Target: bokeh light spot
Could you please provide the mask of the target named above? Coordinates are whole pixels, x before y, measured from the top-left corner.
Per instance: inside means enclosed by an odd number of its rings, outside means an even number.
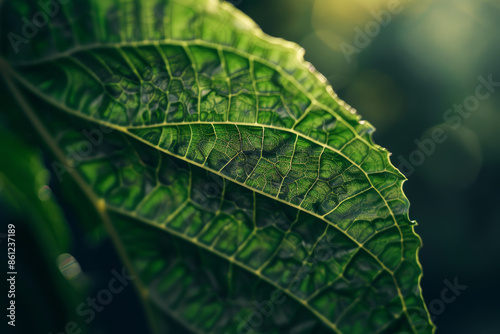
[[[66,279],[71,280],[76,278],[81,272],[81,268],[79,264],[75,258],[70,254],[66,253],[63,253],[57,257],[57,264],[59,269],[61,273]]]

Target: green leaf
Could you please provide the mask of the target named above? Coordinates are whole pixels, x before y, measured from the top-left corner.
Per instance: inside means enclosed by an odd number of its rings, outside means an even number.
[[[48,332],[57,326],[65,323],[72,315],[72,310],[76,309],[77,303],[81,301],[83,289],[80,278],[77,263],[68,261],[65,267],[59,266],[60,259],[70,251],[73,237],[48,185],[50,174],[43,165],[40,152],[22,141],[8,129],[4,127],[3,120],[0,120],[0,141],[3,147],[10,148],[2,150],[2,164],[0,164],[0,217],[1,223],[0,246],[5,253],[15,251],[15,270],[7,270],[19,272],[16,283],[16,307],[18,311],[18,319],[29,313],[30,322],[16,322],[16,328],[21,332],[41,331]],[[7,235],[7,230],[15,230],[15,236]],[[11,327],[4,322],[5,332],[9,332]],[[6,98],[4,89],[0,94],[1,98]],[[2,110],[6,112],[6,106],[2,106]],[[70,276],[73,282],[65,278]]]
[[[129,270],[139,278],[135,281],[155,332],[202,333],[430,333],[434,330],[419,289],[421,270],[417,255],[421,243],[408,216],[409,203],[402,191],[403,175],[390,164],[388,151],[372,143],[373,126],[361,120],[354,110],[338,98],[324,78],[303,60],[303,51],[294,44],[265,35],[250,19],[226,3],[214,1],[70,1],[59,8],[27,43],[9,43],[8,32],[22,34],[23,17],[31,18],[40,9],[34,1],[5,1],[1,13],[3,66],[13,93],[60,163],[53,162],[55,175],[64,178],[71,174],[94,204]]]

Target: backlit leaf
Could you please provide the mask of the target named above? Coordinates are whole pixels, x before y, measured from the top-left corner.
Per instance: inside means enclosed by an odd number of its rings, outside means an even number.
[[[52,7],[53,12],[28,40],[19,43],[10,32],[23,39],[23,17],[34,18],[41,9],[36,1],[4,1],[1,17],[3,66],[10,88],[59,161],[52,164],[54,174],[62,180],[71,174],[94,204],[130,271],[138,277],[136,283],[155,333],[430,333],[434,331],[419,290],[421,268],[416,255],[421,243],[408,216],[409,203],[402,191],[403,175],[391,165],[387,151],[371,142],[372,127],[336,96],[323,77],[303,60],[303,52],[294,44],[264,35],[249,18],[227,4],[206,0],[72,1]]]

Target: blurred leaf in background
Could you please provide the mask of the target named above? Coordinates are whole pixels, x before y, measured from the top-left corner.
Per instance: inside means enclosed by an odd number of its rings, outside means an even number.
[[[63,328],[85,291],[85,279],[82,275],[78,262],[68,253],[72,247],[72,235],[58,204],[54,198],[49,183],[50,176],[42,161],[41,153],[23,142],[20,137],[13,134],[0,123],[0,135],[2,163],[0,167],[0,218],[2,222],[2,233],[0,240],[0,248],[6,255],[8,242],[6,226],[15,225],[16,272],[22,273],[17,278],[15,287],[17,315],[16,329],[19,333],[38,332],[49,332],[55,328]],[[30,321],[26,321],[20,315],[30,314]],[[2,111],[15,106],[3,105]],[[4,320],[1,327],[8,327]],[[9,289],[5,286],[5,293]],[[5,94],[5,89],[1,94]]]

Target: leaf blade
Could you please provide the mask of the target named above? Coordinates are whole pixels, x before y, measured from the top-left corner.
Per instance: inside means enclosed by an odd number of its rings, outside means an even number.
[[[295,210],[306,213],[323,224],[339,230],[361,254],[356,259],[353,279],[369,272],[367,281],[374,282],[378,276],[377,267],[363,270],[374,263],[391,276],[411,331],[417,331],[407,309],[426,310],[417,287],[421,270],[416,255],[420,243],[408,218],[408,202],[401,189],[404,178],[390,163],[387,152],[371,142],[372,126],[359,120],[300,56],[297,46],[264,36],[246,17],[224,5],[217,11],[218,5],[211,1],[193,3],[195,10],[182,2],[164,2],[171,32],[151,39],[142,38],[141,34],[158,34],[151,25],[159,22],[137,18],[149,11],[141,10],[117,15],[114,19],[98,17],[101,22],[93,36],[98,40],[85,46],[67,47],[51,56],[15,66],[14,74],[22,84],[54,107],[86,120],[109,126],[158,150],[218,175],[265,198],[288,205]],[[115,183],[118,173],[124,173],[117,165],[93,161],[78,168],[94,192],[106,198],[106,207],[112,210],[119,197],[133,191]],[[279,227],[262,233],[259,251],[245,260],[254,274],[265,268],[256,268],[274,260],[261,254],[295,253],[280,244],[272,253],[263,246],[279,239]],[[149,219],[150,212],[158,219],[158,205],[172,192],[163,188],[161,195],[151,192],[138,203],[137,198],[122,202],[135,204],[134,212]],[[336,315],[323,300],[317,302],[323,313],[315,315],[336,331],[336,318],[343,319],[351,307],[340,304],[341,286],[330,298],[339,300],[338,308],[346,311]],[[118,35],[109,35],[101,26],[128,17],[142,30],[119,29]],[[369,238],[394,227],[398,230],[399,241],[391,235],[383,239],[391,247],[387,248]],[[229,22],[215,33],[214,24],[207,30],[204,23],[216,19]],[[289,293],[312,313],[317,313],[314,308],[304,303],[308,296]],[[397,267],[412,271],[410,283],[395,273]],[[227,27],[232,28],[244,41],[231,41]],[[256,228],[257,201],[254,198],[252,218]],[[360,325],[345,324],[346,330],[359,331]],[[101,12],[121,11],[123,6],[112,6]],[[185,205],[170,197],[172,206]],[[260,242],[248,237],[248,245]],[[365,242],[380,254],[365,248]],[[394,249],[401,255],[399,259],[393,257]],[[347,262],[342,267],[346,272],[351,263]],[[128,163],[140,168],[138,164],[124,158]],[[92,6],[107,6],[102,1]],[[215,235],[221,234],[214,223]],[[113,188],[115,197],[107,197]],[[366,305],[358,314],[366,312]],[[224,203],[224,195],[218,201]],[[355,302],[363,302],[360,296]]]

